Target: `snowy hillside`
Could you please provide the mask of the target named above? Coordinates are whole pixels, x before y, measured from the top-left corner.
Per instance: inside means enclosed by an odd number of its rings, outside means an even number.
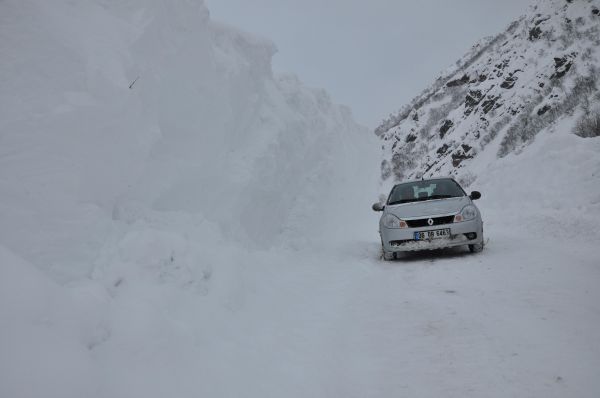
[[[470,164],[480,157],[485,157],[487,163],[514,153],[518,154],[542,133],[550,130],[567,118],[572,126],[579,121],[590,126],[590,119],[600,119],[600,96],[598,89],[600,82],[600,3],[595,0],[543,0],[534,3],[526,14],[497,36],[482,40],[452,67],[442,73],[431,86],[409,104],[381,124],[375,131],[382,141],[384,156],[381,166],[382,178],[387,181],[386,188],[394,181],[414,177],[453,174],[468,186],[476,177]],[[594,133],[587,131],[583,135]]]

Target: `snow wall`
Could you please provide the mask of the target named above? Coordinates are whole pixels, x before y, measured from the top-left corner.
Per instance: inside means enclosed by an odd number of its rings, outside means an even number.
[[[325,91],[306,88],[293,76],[275,76],[271,69],[271,58],[277,51],[272,43],[212,21],[203,1],[88,0],[79,2],[30,0],[10,0],[0,4],[0,51],[3,55],[0,65],[0,215],[0,243],[60,279],[92,272],[91,264],[109,241],[153,212],[187,215],[192,223],[209,225],[231,245],[260,248],[276,245],[302,245],[350,230],[348,213],[338,205],[358,204],[369,218],[368,207],[374,188],[365,185],[376,180],[376,159],[376,146],[369,131],[353,122],[349,109],[333,104]]]

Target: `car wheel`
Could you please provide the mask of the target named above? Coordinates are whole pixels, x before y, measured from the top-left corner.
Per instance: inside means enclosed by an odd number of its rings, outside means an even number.
[[[396,258],[395,253],[391,252],[382,251],[383,254],[382,255],[384,260],[386,261],[390,261],[395,259]]]
[[[381,248],[381,253],[382,253],[381,257],[386,261],[390,261],[396,258],[395,253],[393,252],[389,252],[385,251],[383,244],[383,242],[382,241]]]
[[[477,253],[482,251],[484,247],[484,238],[482,234],[482,239],[481,243],[477,244],[472,244],[468,245],[469,249],[471,253]]]

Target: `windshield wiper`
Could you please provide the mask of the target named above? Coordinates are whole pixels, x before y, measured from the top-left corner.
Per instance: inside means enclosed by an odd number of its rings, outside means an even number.
[[[399,200],[388,203],[388,205],[392,205],[408,203],[432,200],[444,199],[457,197],[459,196],[447,195],[432,195],[432,196],[417,198],[411,199],[407,199]]]
[[[388,205],[392,205],[408,203],[417,201],[420,199],[406,199],[402,200],[399,200],[388,203]]]
[[[434,195],[430,196],[416,199],[417,201],[421,201],[434,200],[452,198],[458,197],[460,196],[448,195]]]
[[[450,195],[433,195],[431,196],[425,199],[443,199],[455,197],[456,196]]]

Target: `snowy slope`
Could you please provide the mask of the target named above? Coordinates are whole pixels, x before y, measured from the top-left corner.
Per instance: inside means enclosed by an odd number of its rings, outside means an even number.
[[[535,2],[526,14],[497,36],[482,40],[452,67],[442,73],[431,86],[409,104],[381,124],[375,131],[382,141],[384,155],[381,166],[382,178],[387,181],[386,187],[397,180],[434,175],[454,175],[468,185],[477,177],[471,170],[470,163],[479,157],[486,157],[488,161],[522,151],[540,134],[564,118],[573,119],[572,124],[586,112],[600,112],[600,98],[598,94],[600,26],[599,3],[595,0],[545,0]]]

